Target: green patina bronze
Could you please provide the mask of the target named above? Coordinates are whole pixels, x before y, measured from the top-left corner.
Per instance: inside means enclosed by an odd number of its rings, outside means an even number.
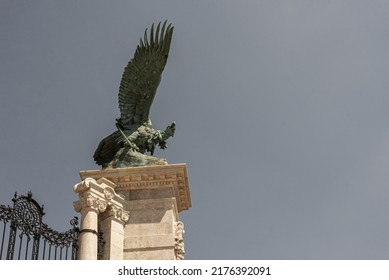
[[[152,156],[157,145],[162,149],[167,148],[166,140],[174,135],[175,129],[175,124],[174,122],[163,131],[154,129],[149,118],[149,112],[168,57],[173,31],[173,26],[165,21],[162,26],[159,22],[154,32],[154,24],[152,25],[149,37],[146,29],[143,40],[141,39],[133,57],[125,68],[120,85],[118,97],[119,97],[120,118],[116,120],[116,124],[117,130],[102,140],[98,146],[93,156],[96,163],[104,168],[112,168],[166,164],[166,160],[158,158]],[[152,155],[145,155],[148,151]]]

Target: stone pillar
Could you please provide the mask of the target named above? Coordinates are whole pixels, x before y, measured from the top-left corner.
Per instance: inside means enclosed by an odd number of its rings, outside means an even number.
[[[107,211],[101,215],[100,224],[101,232],[103,232],[103,238],[105,242],[104,246],[103,255],[103,259],[108,260],[123,260],[123,248],[124,228],[124,224],[127,219],[128,221],[128,215],[114,205],[109,205]]]
[[[98,259],[98,237],[100,232],[106,237],[104,246],[112,249],[104,251],[103,259],[122,259],[123,251],[122,241],[123,239],[123,228],[124,224],[129,218],[127,211],[123,210],[123,205],[124,199],[115,193],[113,186],[115,186],[113,183],[103,178],[97,181],[92,178],[87,178],[74,186],[74,191],[79,194],[79,200],[74,202],[74,210],[81,213],[79,248],[78,259],[83,260],[94,260]]]
[[[106,228],[106,224],[110,224],[111,232],[104,235],[104,240],[119,240],[119,235],[124,234],[122,241],[122,259],[145,260],[145,259],[154,260],[160,259],[171,260],[184,258],[183,224],[179,219],[179,211],[188,210],[191,206],[190,192],[185,164],[171,164],[167,165],[124,168],[84,171],[80,172],[81,180],[92,178],[98,181],[103,179],[110,182],[116,194],[126,200],[122,203],[124,211],[128,211],[129,219],[124,225],[122,233],[119,220],[114,224],[116,218],[100,218],[106,216],[106,213],[100,215],[99,219],[101,228]],[[120,253],[111,254],[112,246],[116,246],[115,253],[120,250],[120,242],[113,243],[109,241],[111,248],[105,247],[104,256],[109,259],[120,258]]]
[[[98,211],[95,207],[87,206],[81,209],[81,228],[79,240],[79,254],[77,258],[87,260],[97,260],[98,244]]]

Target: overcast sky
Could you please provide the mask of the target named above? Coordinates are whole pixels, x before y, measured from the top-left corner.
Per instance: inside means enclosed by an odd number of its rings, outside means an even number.
[[[80,181],[79,170],[99,169],[91,157],[100,140],[115,130],[115,120],[119,115],[117,95],[123,69],[132,56],[144,30],[154,22],[169,20],[175,27],[169,59],[151,111],[154,128],[163,129],[174,120],[177,124],[176,136],[169,141],[169,149],[157,152],[157,156],[166,157],[170,163],[187,163],[193,208],[180,214],[186,228],[185,242],[187,259],[389,259],[389,6],[389,1],[289,0],[245,1],[152,1],[0,0],[0,204],[10,204],[14,191],[25,195],[30,189],[39,203],[45,204],[45,222],[54,228],[65,230],[75,213],[72,204],[77,198],[72,186]]]

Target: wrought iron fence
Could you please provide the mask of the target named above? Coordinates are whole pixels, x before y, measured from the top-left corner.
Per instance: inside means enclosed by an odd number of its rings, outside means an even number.
[[[43,209],[32,197],[32,193],[30,191],[27,196],[19,196],[15,193],[13,200],[13,206],[0,205],[0,259],[15,260],[37,260],[54,259],[58,260],[77,259],[79,232],[78,221],[77,216],[70,221],[72,228],[64,232],[59,232],[52,229],[41,220],[44,214]]]

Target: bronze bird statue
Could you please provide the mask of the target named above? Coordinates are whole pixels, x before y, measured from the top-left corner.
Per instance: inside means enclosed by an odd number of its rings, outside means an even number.
[[[161,76],[167,62],[173,31],[173,26],[165,21],[161,26],[161,22],[154,30],[154,23],[151,27],[149,37],[147,28],[145,31],[143,40],[141,39],[133,57],[128,63],[124,70],[121,81],[118,94],[120,114],[120,118],[116,119],[116,124],[117,130],[102,140],[98,146],[93,156],[96,163],[104,168],[114,168],[166,164],[166,160],[158,158],[152,156],[157,145],[164,150],[167,146],[166,140],[170,137],[174,136],[175,128],[174,122],[163,131],[153,129],[149,115],[150,109],[159,84],[161,80]],[[144,153],[151,152],[150,156]]]

